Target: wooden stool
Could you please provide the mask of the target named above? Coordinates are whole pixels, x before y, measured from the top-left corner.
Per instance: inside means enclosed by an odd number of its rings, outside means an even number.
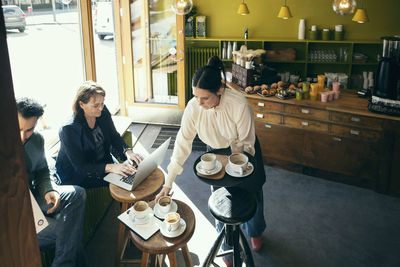
[[[223,256],[233,254],[233,267],[237,267],[242,266],[242,261],[246,263],[246,266],[255,267],[251,251],[247,243],[246,237],[245,237],[240,228],[240,224],[246,222],[252,218],[255,214],[257,205],[255,197],[252,195],[239,188],[231,188],[227,189],[223,187],[213,192],[209,199],[208,204],[210,211],[214,218],[224,224],[219,235],[204,262],[202,267],[207,267],[212,264],[215,265],[214,260],[222,243],[224,238],[227,245],[233,248],[232,250],[226,251],[217,256]]]
[[[125,212],[128,208],[128,205],[131,205],[137,201],[142,200],[148,201],[154,198],[156,193],[159,191],[164,183],[164,174],[161,169],[157,168],[140,184],[132,191],[128,191],[110,183],[109,188],[111,195],[114,199],[122,203],[121,213]],[[132,263],[138,261],[132,260],[124,260],[123,258],[126,246],[128,242],[129,235],[125,234],[125,227],[123,223],[120,223],[119,228],[117,250],[117,255],[115,265],[117,266],[121,263]]]
[[[177,265],[175,255],[175,251],[181,248],[184,258],[186,265],[191,267],[193,266],[190,255],[188,250],[187,243],[193,235],[195,227],[195,217],[193,212],[189,206],[182,202],[174,199],[178,206],[178,210],[177,211],[180,215],[186,222],[186,228],[183,234],[177,237],[173,238],[164,237],[159,231],[148,240],[144,240],[138,235],[134,232],[130,230],[131,239],[137,248],[143,252],[142,256],[141,267],[147,266],[150,255],[153,261],[156,257],[161,267],[162,259],[164,254],[168,255],[171,267],[176,267]]]

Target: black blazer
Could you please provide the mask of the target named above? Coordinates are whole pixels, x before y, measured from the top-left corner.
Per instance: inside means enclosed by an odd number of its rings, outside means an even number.
[[[80,114],[72,118],[60,128],[59,135],[61,144],[56,163],[56,170],[62,185],[81,185],[87,179],[102,179],[105,175],[105,165],[109,163],[114,163],[113,159],[111,155],[122,160],[126,160],[126,157],[123,153],[124,149],[129,147],[124,141],[116,130],[112,120],[111,115],[105,105],[101,115],[96,119],[96,123],[102,130],[104,137],[105,160],[101,162],[96,161],[95,148],[95,142],[93,136],[85,118]]]

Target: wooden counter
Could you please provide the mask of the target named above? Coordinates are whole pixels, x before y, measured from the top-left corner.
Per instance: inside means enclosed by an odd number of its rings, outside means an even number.
[[[368,100],[358,97],[353,90],[345,90],[341,92],[340,99],[332,102],[324,103],[317,101],[305,100],[299,101],[295,99],[281,100],[275,97],[263,97],[256,94],[245,94],[240,87],[232,83],[227,83],[228,87],[241,91],[247,98],[254,110],[256,132],[261,144],[265,164],[278,166],[287,169],[346,183],[375,189],[380,192],[396,194],[400,195],[400,117],[377,114],[367,111]]]

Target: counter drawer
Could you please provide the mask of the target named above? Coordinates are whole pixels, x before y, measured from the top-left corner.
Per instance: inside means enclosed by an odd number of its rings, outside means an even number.
[[[248,98],[249,103],[250,103],[255,111],[260,112],[277,112],[281,113],[283,110],[283,104],[274,102],[267,101],[263,100],[251,99]]]
[[[282,115],[269,113],[261,113],[255,112],[254,115],[256,120],[261,120],[265,122],[268,122],[276,124],[281,124],[282,122]]]
[[[364,139],[379,140],[382,136],[380,131],[368,130],[363,129],[354,127],[349,127],[336,125],[332,124],[331,129],[331,133],[335,135],[350,137],[352,137]]]
[[[331,120],[338,123],[343,123],[352,125],[360,127],[365,127],[378,129],[382,129],[383,125],[383,121],[381,119],[368,117],[364,116],[354,115],[356,114],[351,114],[336,112],[332,112],[331,115]]]
[[[297,118],[292,117],[288,116],[284,116],[284,125],[303,129],[318,131],[327,133],[329,130],[329,124],[327,123],[312,120]]]
[[[284,108],[284,112],[288,114],[290,114],[303,117],[304,118],[309,118],[323,120],[328,121],[329,119],[329,112],[325,110],[323,110],[307,107],[294,105],[290,105],[286,104]]]

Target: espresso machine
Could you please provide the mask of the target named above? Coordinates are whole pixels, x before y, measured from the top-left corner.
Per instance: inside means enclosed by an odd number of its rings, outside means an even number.
[[[376,112],[400,116],[400,37],[382,37],[383,45],[378,67],[375,83],[372,99],[369,105],[369,110]]]

